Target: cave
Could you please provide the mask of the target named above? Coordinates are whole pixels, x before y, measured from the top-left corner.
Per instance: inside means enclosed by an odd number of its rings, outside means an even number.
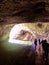
[[[46,65],[47,62],[47,65],[49,65],[49,1],[47,0],[0,0],[0,65],[29,65],[27,64],[32,65]],[[48,44],[48,60],[46,59],[48,61],[45,61],[45,56],[43,56],[43,53],[42,45],[43,44],[39,45],[39,42],[42,40],[46,39]],[[35,46],[34,42],[36,38],[37,40],[37,48],[35,52]]]

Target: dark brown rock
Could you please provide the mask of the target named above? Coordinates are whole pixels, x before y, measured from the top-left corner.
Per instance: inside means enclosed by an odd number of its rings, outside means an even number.
[[[45,21],[43,22],[47,21],[48,23],[49,20],[47,18],[46,21],[44,17],[47,17],[47,15],[44,14],[48,14],[48,16],[49,18],[49,4],[48,0],[43,0],[45,1],[41,0],[0,0],[0,16],[1,20],[0,18],[0,23],[6,22],[6,23],[10,23],[8,22],[7,22],[7,17],[9,21],[9,17],[10,18],[16,17],[16,19],[14,18],[16,21],[17,24],[17,18],[19,18],[18,22],[19,21],[21,20],[24,21],[31,22],[37,20],[37,22],[39,18],[40,20],[38,21]],[[40,2],[45,2],[45,5],[41,4],[40,6]],[[45,11],[44,9],[45,7]],[[11,23],[13,23],[12,21]],[[44,12],[44,13],[43,14],[43,12]],[[41,16],[42,16],[42,17],[41,18]],[[43,20],[43,18],[44,18],[44,19]],[[2,19],[3,19],[3,20],[2,21]],[[12,20],[13,20],[13,19],[12,18]],[[15,21],[14,20],[14,22],[15,22]],[[6,21],[5,21],[5,20],[6,20]]]

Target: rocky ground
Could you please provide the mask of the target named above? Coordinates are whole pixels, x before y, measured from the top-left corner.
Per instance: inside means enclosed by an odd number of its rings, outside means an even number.
[[[18,46],[15,44],[10,44],[6,41],[8,40],[3,40],[5,41],[0,42],[0,53],[1,51],[0,56],[0,65],[18,65],[16,64],[23,65],[29,65],[27,64],[32,65],[46,65],[42,55],[38,54],[38,55],[34,52],[36,51],[31,51],[30,49],[30,45],[29,47],[27,46],[22,46],[18,45]],[[49,60],[48,58],[48,62],[49,64]],[[48,57],[49,59],[49,56]]]

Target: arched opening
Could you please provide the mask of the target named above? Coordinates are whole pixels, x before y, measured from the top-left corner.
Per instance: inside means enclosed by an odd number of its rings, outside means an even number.
[[[36,36],[35,37],[35,32],[33,31],[28,27],[23,24],[16,24],[18,25],[14,25],[14,26],[11,30],[9,36],[9,41],[10,43],[21,44],[32,45],[32,43]]]

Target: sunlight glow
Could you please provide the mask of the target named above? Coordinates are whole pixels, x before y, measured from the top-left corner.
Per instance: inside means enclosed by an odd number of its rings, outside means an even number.
[[[28,45],[26,46],[30,45],[29,46],[33,44],[32,43],[31,41],[26,41],[20,40],[10,39],[9,42],[15,44],[19,44]]]
[[[18,33],[22,30],[28,31],[32,33],[35,38],[35,36],[34,32],[32,32],[28,27],[23,24],[18,24],[14,26],[11,30],[9,36],[9,38],[8,42],[16,44],[21,44],[28,45],[32,45],[32,42],[28,40],[27,41],[23,40],[21,40],[17,39],[17,38],[20,33]],[[16,38],[15,39],[15,37],[16,37]]]
[[[11,29],[9,37],[12,38],[14,38],[16,34],[16,38],[18,34],[21,30],[31,31],[29,32],[33,33],[32,32],[28,27],[23,24],[18,24],[16,25]]]

